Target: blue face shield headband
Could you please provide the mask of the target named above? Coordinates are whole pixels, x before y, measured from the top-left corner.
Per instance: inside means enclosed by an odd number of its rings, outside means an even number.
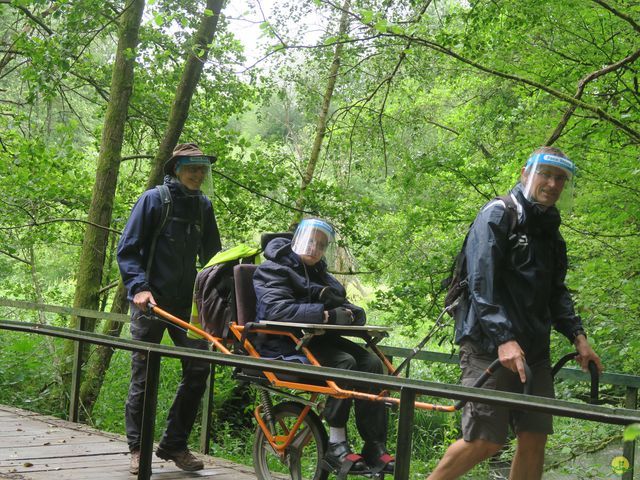
[[[303,219],[300,223],[297,229],[301,231],[309,229],[314,229],[319,230],[326,234],[329,242],[333,241],[335,237],[335,232],[332,226],[328,223],[321,220],[315,219]]]
[[[539,153],[530,156],[526,164],[526,169],[528,170],[535,165],[537,166],[546,165],[559,168],[567,172],[570,180],[575,175],[576,169],[575,164],[567,158],[547,153]]]
[[[179,173],[181,167],[187,165],[199,165],[210,166],[211,164],[209,157],[203,156],[187,156],[183,157],[179,157],[176,162],[176,166],[175,169],[176,173]]]

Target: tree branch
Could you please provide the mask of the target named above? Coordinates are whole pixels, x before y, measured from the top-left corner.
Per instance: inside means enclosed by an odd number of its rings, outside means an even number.
[[[578,83],[578,87],[573,99],[580,100],[587,84],[604,75],[620,68],[625,65],[633,62],[640,57],[640,50],[637,51],[617,62],[607,66],[597,71],[591,73],[581,79]],[[572,103],[564,114],[561,120],[554,131],[544,144],[550,146],[561,136],[562,132],[578,106]]]
[[[632,18],[628,15],[621,12],[612,7],[605,2],[601,0],[591,0],[593,1],[609,11],[620,18],[628,22],[636,31],[640,32],[640,25]]]
[[[10,253],[6,251],[2,250],[0,250],[0,253],[10,257],[14,259],[27,265],[31,266],[34,265],[30,262],[17,256]]]
[[[26,8],[22,6],[17,5],[16,8],[17,8],[33,21],[45,30],[49,35],[53,35],[54,34],[53,30],[52,30],[38,18],[34,15]]]
[[[304,214],[315,215],[319,212],[315,212],[297,208],[294,206],[288,205],[264,194],[258,192],[238,182],[232,178],[212,168],[212,172],[222,177],[241,188],[246,190],[255,195],[268,200],[286,208],[290,210],[297,211]]]
[[[593,112],[600,118],[609,122],[625,133],[636,143],[640,143],[640,133],[622,122],[622,121],[610,115],[601,108],[595,106],[580,100],[576,99],[570,95],[533,80],[497,70],[465,57],[458,53],[441,45],[423,38],[414,37],[404,34],[384,34],[385,36],[400,37],[408,39],[412,39],[416,42],[428,48],[456,59],[486,73],[502,78],[530,86],[548,93],[557,98],[577,107]]]
[[[95,227],[101,229],[120,235],[121,233],[120,231],[85,220],[81,219],[65,218],[61,218],[57,219],[54,219],[42,221],[34,221],[31,223],[27,224],[8,227],[1,227],[0,225],[0,230],[11,230],[41,226],[48,224],[55,223],[82,223],[90,225]]]

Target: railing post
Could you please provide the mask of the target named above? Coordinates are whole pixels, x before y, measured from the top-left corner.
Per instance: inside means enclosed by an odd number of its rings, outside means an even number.
[[[79,397],[82,374],[82,363],[85,346],[84,341],[75,341],[74,345],[73,362],[72,367],[70,388],[69,421],[74,422],[78,422],[79,418]],[[79,331],[85,331],[86,329],[87,318],[79,317]]]
[[[140,480],[148,480],[151,476],[155,423],[160,366],[161,354],[154,352],[147,352],[147,371],[143,405],[143,410],[141,430],[140,451],[140,460],[138,478]]]
[[[624,442],[623,449],[623,455],[629,462],[629,469],[622,476],[622,480],[633,480],[634,476],[634,466],[636,442],[634,440],[629,442]],[[626,387],[625,407],[629,409],[637,409],[637,403],[638,389],[633,387]]]
[[[412,444],[412,436],[414,412],[414,406],[416,395],[415,391],[407,388],[402,388],[400,392],[400,398],[396,455],[396,462],[394,474],[394,480],[405,480],[409,479]]]
[[[210,373],[207,382],[207,386],[203,398],[201,423],[200,442],[200,451],[204,454],[208,455],[210,452],[211,430],[210,432],[213,403],[213,399],[215,382],[215,364],[211,363],[210,366]]]

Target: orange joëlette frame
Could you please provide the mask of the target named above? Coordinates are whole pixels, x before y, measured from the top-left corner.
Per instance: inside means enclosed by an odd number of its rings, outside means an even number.
[[[327,380],[325,385],[314,385],[305,383],[281,380],[271,371],[262,371],[273,387],[287,388],[317,394],[324,394],[340,398],[350,398],[373,401],[382,401],[392,404],[399,405],[401,399],[388,396],[386,390],[378,394],[373,394],[340,388],[334,381]],[[153,312],[177,325],[192,331],[196,333],[208,341],[219,351],[226,354],[232,354],[224,344],[226,340],[211,335],[203,330],[184,321],[156,306],[152,306]],[[321,366],[320,364],[307,347],[301,345],[301,341],[289,331],[260,328],[252,328],[251,333],[263,333],[273,335],[283,335],[288,337],[301,349],[312,365]],[[243,347],[251,357],[260,358],[259,354],[248,339],[242,339],[245,327],[232,323],[230,326],[230,330],[238,341],[243,342]],[[452,405],[440,405],[416,401],[415,408],[433,411],[454,412],[456,408]],[[372,349],[383,362],[390,373],[394,373],[394,368],[386,357],[374,344]]]

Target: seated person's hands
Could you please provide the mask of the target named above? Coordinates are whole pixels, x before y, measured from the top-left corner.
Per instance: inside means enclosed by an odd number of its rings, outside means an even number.
[[[339,307],[326,311],[327,317],[327,323],[337,325],[351,325],[354,319],[352,311],[343,307]]]
[[[319,295],[319,299],[324,305],[328,309],[334,309],[339,307],[345,303],[346,299],[343,295],[339,294],[336,290],[328,286],[323,288]]]

